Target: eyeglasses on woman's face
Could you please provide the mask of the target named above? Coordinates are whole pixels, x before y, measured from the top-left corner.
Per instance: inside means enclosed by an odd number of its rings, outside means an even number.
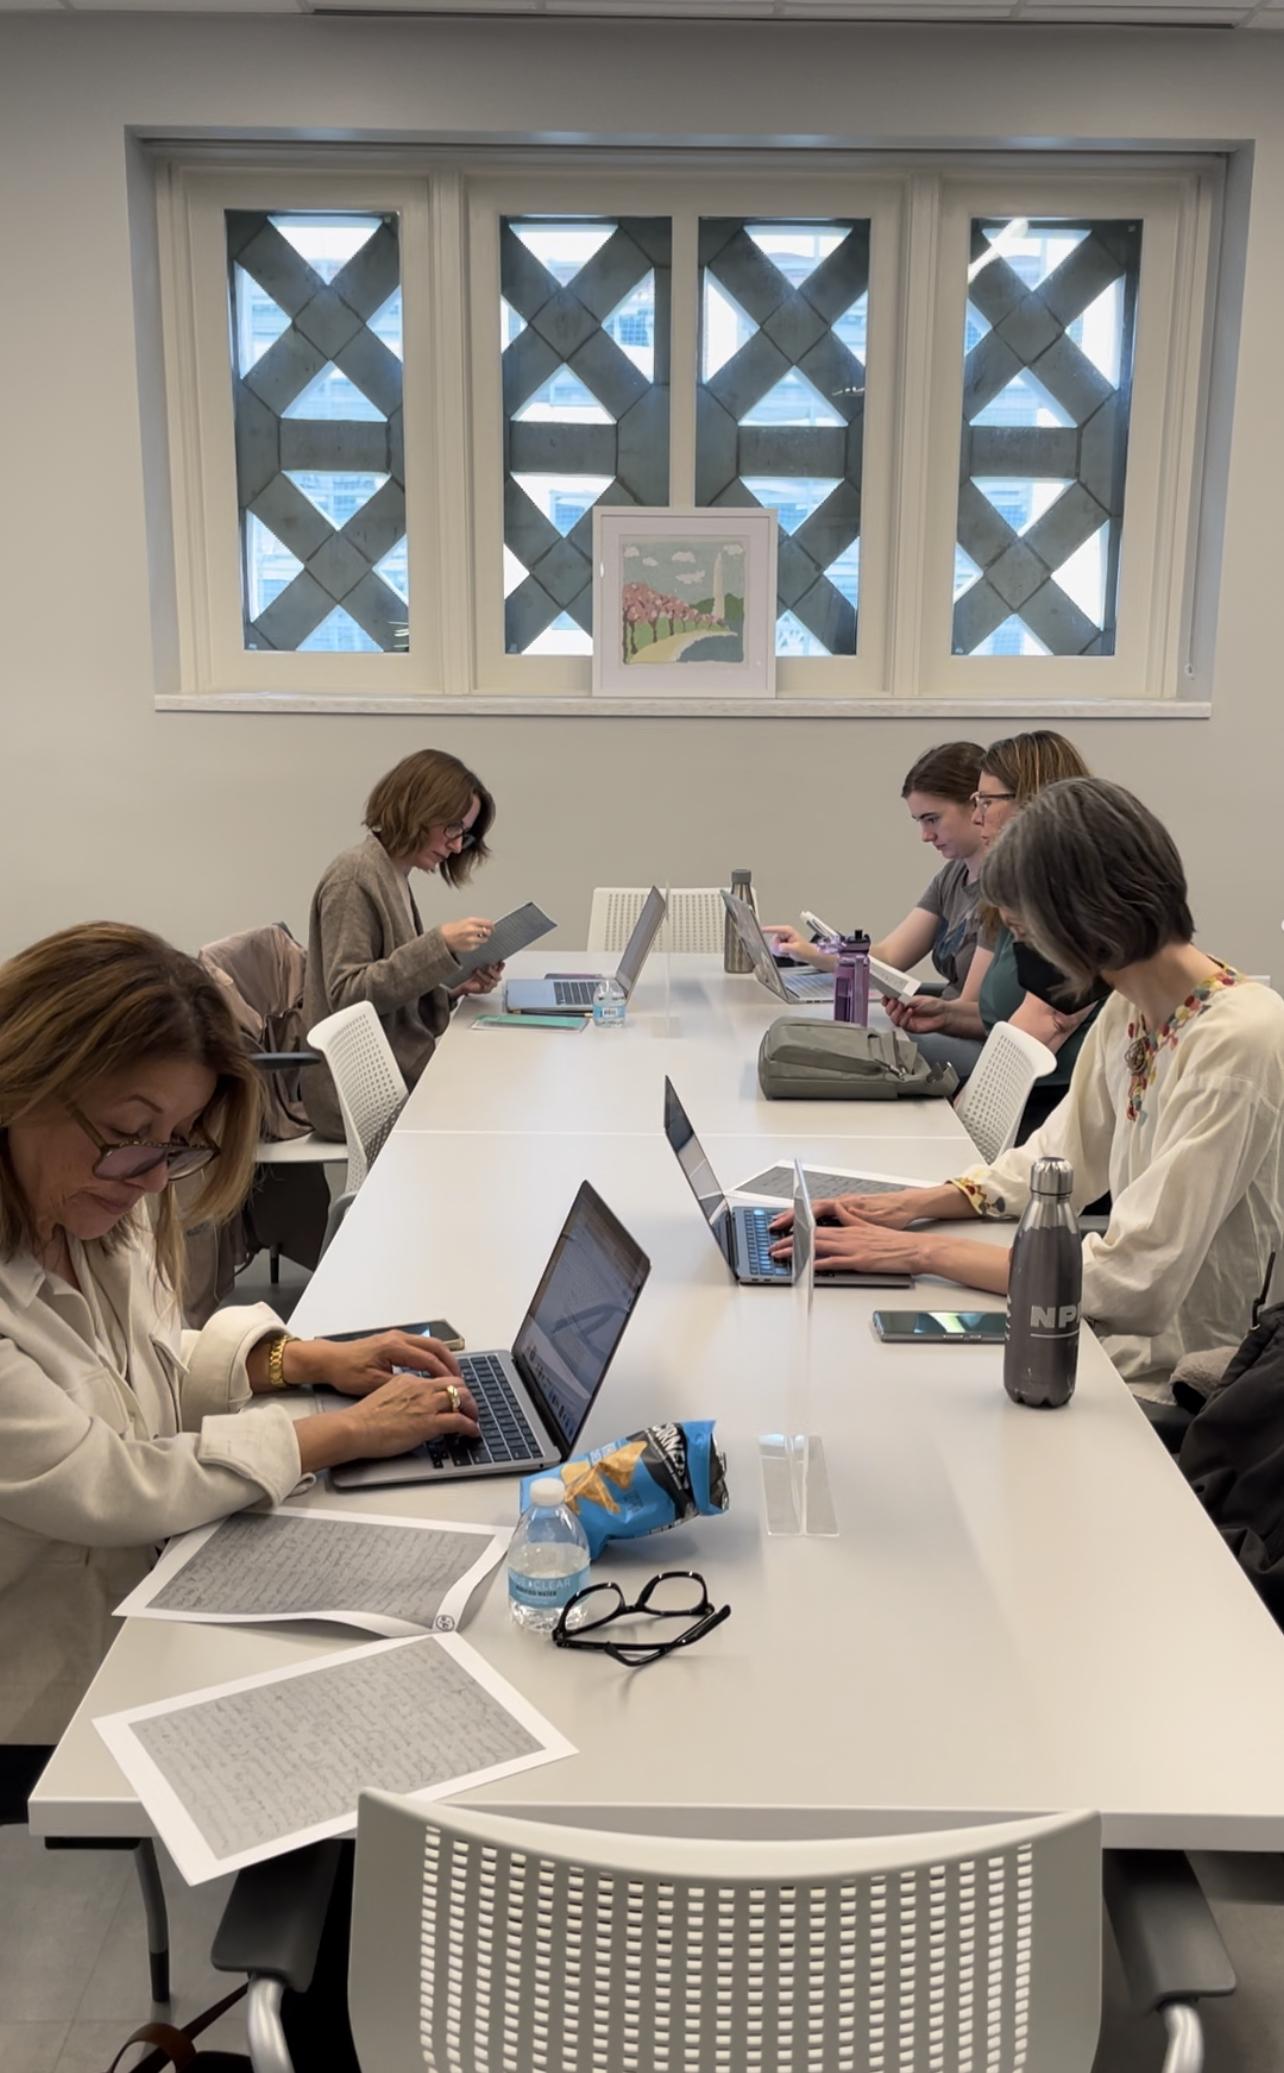
[[[978,790],[971,797],[971,803],[975,813],[983,816],[991,806],[1015,800],[1017,795],[1011,791],[998,791],[982,792]]]
[[[127,1181],[135,1180],[152,1171],[164,1161],[169,1179],[177,1179],[202,1169],[219,1155],[219,1147],[208,1143],[190,1143],[179,1141],[154,1142],[139,1138],[118,1138],[114,1143],[104,1138],[77,1107],[67,1102],[67,1111],[100,1154],[91,1170],[97,1178]]]
[[[461,821],[443,825],[441,832],[444,840],[457,848],[461,854],[476,845],[479,838],[474,827],[468,826]]]

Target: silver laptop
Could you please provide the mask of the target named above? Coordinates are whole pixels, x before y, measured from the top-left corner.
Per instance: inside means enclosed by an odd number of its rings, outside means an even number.
[[[670,1080],[666,1076],[664,1123],[666,1136],[732,1276],[741,1285],[791,1286],[793,1276],[791,1261],[772,1258],[771,1248],[781,1237],[769,1227],[785,1205],[765,1206],[731,1202],[720,1184]],[[819,1285],[866,1288],[912,1288],[913,1276],[887,1271],[868,1273],[827,1271],[816,1276]]]
[[[469,1476],[526,1474],[570,1459],[650,1270],[650,1261],[587,1181],[581,1185],[511,1351],[458,1354],[461,1372],[478,1405],[479,1441],[451,1437],[390,1459],[351,1462],[331,1470],[332,1484],[341,1489]]]
[[[591,1014],[595,991],[606,974],[587,974],[531,980],[513,980],[505,988],[505,1008],[510,1013],[533,1013]],[[667,913],[667,901],[657,888],[652,887],[624,950],[614,976],[629,999]]]
[[[779,998],[788,1002],[832,1002],[835,988],[835,975],[828,971],[781,968],[773,956],[754,910],[748,903],[724,890],[722,898],[759,982]]]

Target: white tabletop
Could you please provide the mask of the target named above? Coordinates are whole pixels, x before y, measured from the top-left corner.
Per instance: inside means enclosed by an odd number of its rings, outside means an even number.
[[[1084,1339],[1076,1398],[1062,1412],[1032,1413],[1004,1397],[999,1349],[883,1347],[871,1336],[868,1292],[818,1290],[813,1315],[812,1428],[824,1437],[840,1537],[784,1541],[765,1533],[756,1435],[781,1428],[795,1304],[785,1290],[733,1288],[661,1134],[519,1135],[472,1140],[409,1130],[393,1135],[295,1316],[305,1334],[448,1314],[475,1348],[508,1344],[579,1181],[590,1178],[649,1253],[654,1269],[584,1435],[594,1445],[658,1420],[713,1416],[727,1455],[731,1510],[604,1557],[600,1572],[638,1583],[658,1568],[696,1566],[733,1616],[690,1652],[641,1671],[565,1654],[509,1625],[501,1576],[478,1599],[465,1635],[578,1745],[579,1754],[478,1793],[495,1804],[662,1827],[803,1824],[883,1829],[1052,1808],[1099,1807],[1115,1846],[1284,1847],[1284,1775],[1277,1730],[1284,1713],[1284,1642],[1090,1335]],[[136,1621],[128,1624],[37,1790],[31,1824],[41,1833],[136,1834],[146,1821],[90,1724],[93,1715],[352,1644],[336,1631],[214,1629]],[[391,1489],[341,1501],[355,1509],[511,1522],[515,1484],[499,1479]],[[719,1169],[749,1171],[763,1148],[754,1134],[710,1140]],[[916,1166],[949,1166],[949,1146],[905,1145]],[[920,1301],[942,1300],[940,1284],[921,1284]]]

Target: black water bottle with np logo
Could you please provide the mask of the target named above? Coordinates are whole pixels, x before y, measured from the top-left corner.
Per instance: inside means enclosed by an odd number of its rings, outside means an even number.
[[[1082,1288],[1082,1239],[1070,1198],[1074,1175],[1068,1162],[1057,1156],[1037,1160],[1032,1167],[1030,1200],[1018,1226],[1010,1257],[1007,1339],[1004,1362],[1004,1387],[1013,1401],[1032,1407],[1060,1407],[1068,1402],[1075,1388]]]

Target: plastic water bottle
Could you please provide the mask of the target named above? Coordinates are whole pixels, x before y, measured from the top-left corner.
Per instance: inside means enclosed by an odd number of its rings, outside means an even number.
[[[531,1503],[521,1518],[508,1550],[508,1579],[510,1612],[515,1623],[540,1634],[551,1632],[565,1603],[588,1584],[590,1558],[586,1534],[577,1516],[566,1503],[562,1478],[550,1475],[537,1479],[531,1487]]]
[[[627,999],[624,990],[616,978],[608,976],[601,979],[595,990],[592,1009],[592,1019],[597,1028],[622,1029],[626,1018]]]
[[[870,939],[864,933],[856,932],[838,940],[835,947],[837,956],[833,1016],[836,1021],[868,1025],[870,968]]]
[[[742,942],[731,915],[727,912],[724,923],[724,970],[731,973],[747,974],[753,970],[752,961]],[[749,868],[739,867],[731,871],[730,894],[744,900],[756,913],[756,903]]]
[[[1004,1387],[1013,1401],[1032,1407],[1059,1407],[1070,1401],[1075,1385],[1080,1325],[1082,1284],[1082,1239],[1070,1198],[1074,1176],[1067,1160],[1051,1157],[1034,1161],[1030,1199],[1015,1236],[1010,1257],[1007,1340],[1004,1361]]]

